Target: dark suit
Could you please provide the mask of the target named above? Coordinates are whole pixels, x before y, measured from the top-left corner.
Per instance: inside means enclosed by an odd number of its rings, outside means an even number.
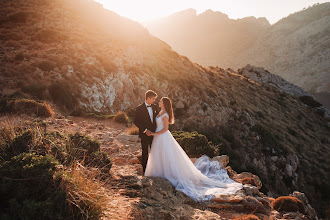
[[[141,138],[142,152],[142,160],[143,172],[145,172],[147,162],[148,158],[148,146],[152,147],[151,146],[153,138],[153,136],[148,136],[144,133],[145,129],[147,129],[153,132],[155,132],[156,128],[156,123],[155,119],[157,115],[159,112],[158,106],[154,104],[150,105],[152,106],[153,116],[153,123],[151,120],[146,106],[144,102],[143,104],[139,105],[136,109],[134,120],[134,124],[139,128],[139,137]]]

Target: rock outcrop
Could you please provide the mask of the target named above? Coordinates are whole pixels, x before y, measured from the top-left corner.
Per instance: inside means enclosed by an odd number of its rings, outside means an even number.
[[[312,95],[306,92],[301,88],[283,79],[281,76],[273,74],[266,70],[262,67],[256,67],[249,64],[244,67],[240,69],[238,69],[238,74],[242,75],[256,82],[265,83],[269,85],[273,86],[277,88],[281,91],[296,97],[299,99],[300,98],[303,100],[309,100],[311,101],[309,102],[314,104],[310,105],[312,107],[324,117],[329,120],[330,120],[330,111],[324,106],[318,103],[317,102]],[[310,103],[306,103],[307,105]]]

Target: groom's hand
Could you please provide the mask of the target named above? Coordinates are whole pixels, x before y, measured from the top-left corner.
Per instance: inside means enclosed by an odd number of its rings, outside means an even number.
[[[151,136],[151,131],[149,130],[147,130],[146,133],[148,136]]]

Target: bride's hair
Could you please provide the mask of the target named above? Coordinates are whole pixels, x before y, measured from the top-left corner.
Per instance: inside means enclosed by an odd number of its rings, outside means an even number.
[[[169,116],[169,124],[174,124],[174,117],[172,103],[171,99],[167,97],[162,97],[162,99],[166,113],[167,112]]]

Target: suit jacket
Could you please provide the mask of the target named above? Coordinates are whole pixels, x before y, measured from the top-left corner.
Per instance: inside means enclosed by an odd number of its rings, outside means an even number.
[[[139,136],[141,139],[145,139],[152,140],[153,137],[152,136],[148,136],[144,133],[145,129],[147,129],[153,132],[156,130],[156,117],[159,112],[158,106],[156,104],[152,104],[153,116],[153,123],[150,118],[149,113],[145,104],[146,103],[143,103],[137,107],[136,110],[134,119],[134,123],[139,129]]]

